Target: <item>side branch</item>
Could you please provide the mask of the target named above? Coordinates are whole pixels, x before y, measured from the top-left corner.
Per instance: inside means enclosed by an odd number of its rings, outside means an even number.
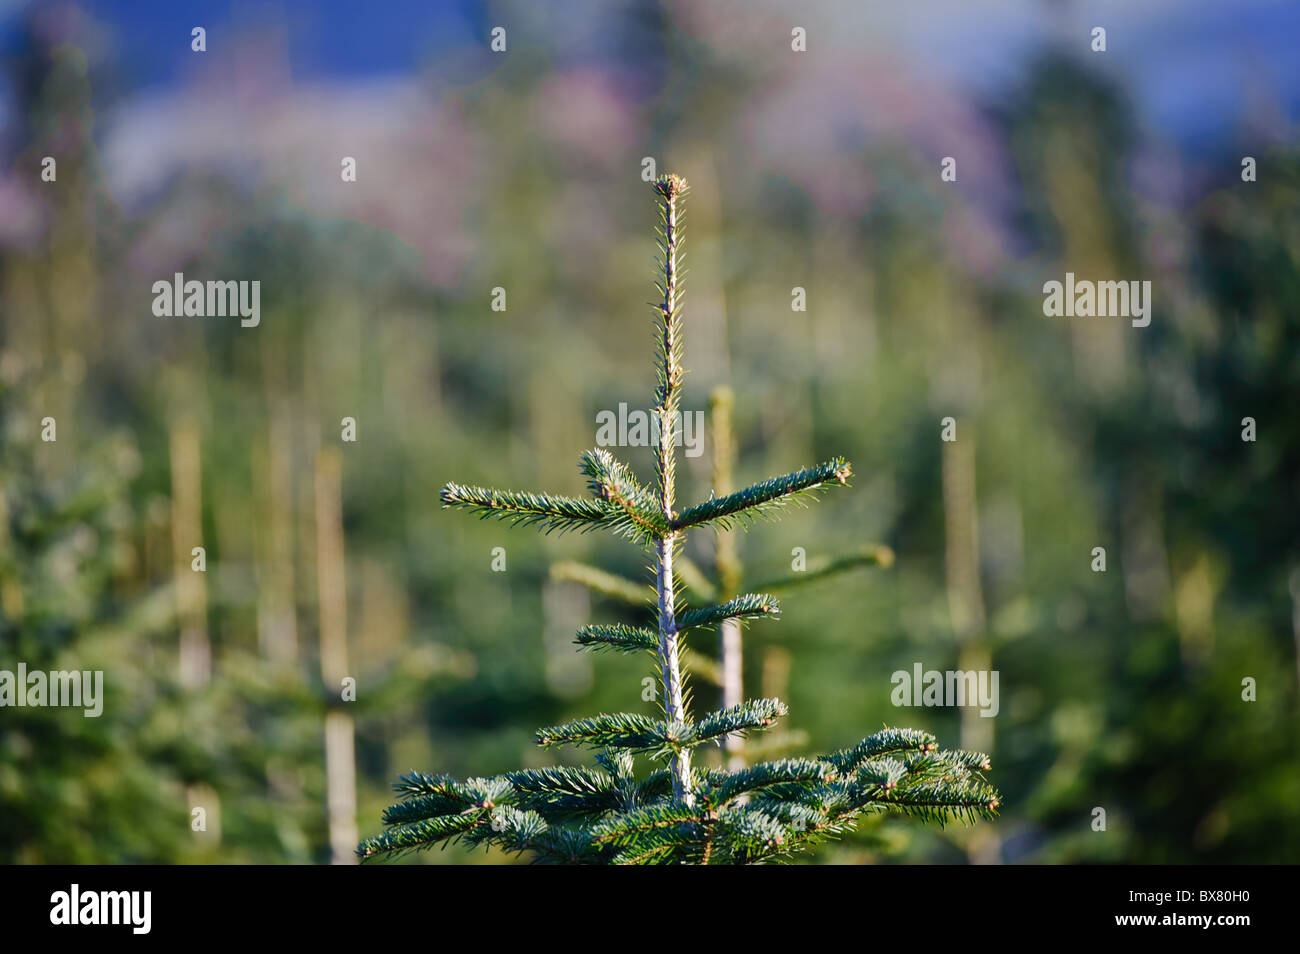
[[[606,648],[624,652],[633,652],[647,650],[653,652],[658,648],[658,637],[655,631],[618,623],[607,625],[590,625],[582,627],[577,633],[574,641],[584,647],[594,649]]]
[[[610,519],[610,511],[601,502],[527,492],[506,491],[449,483],[439,492],[443,507],[467,509],[483,518],[503,519],[513,524],[531,524],[540,526],[545,532],[574,530],[585,532],[607,524]]]
[[[717,605],[708,606],[682,613],[677,619],[676,626],[679,632],[688,628],[714,625],[725,619],[732,619],[766,617],[777,617],[780,612],[780,606],[777,600],[766,594],[746,594]]]
[[[748,524],[760,517],[771,516],[787,505],[833,484],[846,485],[851,472],[851,466],[845,459],[837,457],[822,464],[780,477],[772,478],[726,496],[712,499],[688,508],[672,521],[674,530],[710,523],[714,523],[724,530],[739,524]]]
[[[595,449],[584,453],[579,470],[587,477],[592,495],[606,503],[616,512],[618,522],[627,524],[628,535],[639,536],[649,540],[661,537],[668,532],[668,520],[659,510],[654,496],[637,481],[629,468],[603,449]]]

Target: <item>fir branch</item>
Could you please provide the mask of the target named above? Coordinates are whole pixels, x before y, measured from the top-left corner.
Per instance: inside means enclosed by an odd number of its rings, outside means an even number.
[[[413,797],[386,808],[382,814],[382,821],[387,826],[407,824],[441,816],[457,815],[465,811],[472,811],[482,807],[475,803],[460,807],[453,806],[440,797],[430,795]]]
[[[782,701],[774,699],[749,699],[739,705],[711,713],[692,727],[689,736],[690,744],[697,745],[734,733],[744,733],[751,730],[768,728],[779,717],[786,715],[788,710]]]
[[[712,522],[726,531],[737,525],[747,525],[759,518],[773,516],[790,503],[803,500],[828,486],[846,485],[852,466],[843,458],[837,457],[825,463],[777,478],[772,478],[725,496],[711,499],[684,510],[672,523],[673,529],[683,529]]]
[[[657,316],[655,335],[658,349],[659,407],[663,413],[660,428],[661,443],[672,447],[671,434],[672,413],[676,411],[682,373],[682,336],[677,294],[679,289],[681,248],[682,244],[680,199],[690,191],[685,178],[672,174],[658,177],[654,184],[654,190],[659,197],[660,231],[661,274],[657,285],[662,297],[656,306]],[[660,460],[661,489],[671,488],[675,460],[671,456],[666,460]],[[670,432],[665,436],[664,423],[670,424]]]
[[[850,774],[865,760],[900,751],[924,751],[933,749],[936,744],[935,736],[923,730],[887,728],[864,739],[853,747],[822,756],[821,760],[829,763],[842,775]]]
[[[876,789],[886,792],[896,788],[899,782],[908,774],[909,765],[899,760],[891,757],[866,760],[856,770],[852,784],[867,789]]]
[[[635,752],[658,751],[671,743],[672,739],[664,722],[637,713],[617,713],[599,715],[537,730],[536,739],[538,746],[549,747],[567,744],[579,744],[618,747]]]
[[[980,819],[996,818],[999,799],[998,793],[985,783],[958,785],[934,781],[926,781],[919,784],[875,795],[865,800],[866,804],[924,818],[942,824],[954,819],[961,820],[969,824]]]
[[[895,810],[943,823],[956,817],[968,822],[995,816],[1000,796],[982,777],[970,771],[969,764],[988,765],[979,753],[926,751],[910,756],[903,762],[893,758],[873,759],[864,762],[846,782],[834,783],[819,793],[827,808],[844,819],[864,810]]]
[[[636,801],[644,803],[670,795],[672,791],[672,778],[670,769],[657,769],[649,774],[636,785],[635,792]]]
[[[631,753],[624,750],[609,749],[596,755],[595,760],[612,778],[621,787],[635,786],[635,761]]]
[[[541,864],[562,864],[569,865],[602,863],[608,860],[606,853],[593,843],[589,828],[585,826],[552,825],[534,839],[531,847],[538,855],[537,862]]]
[[[440,797],[446,799],[449,807],[463,808],[473,804],[473,800],[463,789],[455,779],[445,774],[433,775],[421,772],[412,772],[399,778],[392,786],[401,798],[420,796]]]
[[[722,815],[719,826],[727,836],[727,849],[725,861],[734,864],[750,864],[781,851],[790,839],[790,829],[780,818],[756,807],[747,805],[731,809]]]
[[[774,516],[791,503],[801,502],[829,486],[847,485],[853,469],[845,458],[836,458],[818,465],[779,477],[772,477],[741,490],[700,503],[683,511],[672,523],[672,529],[680,530],[703,524],[716,524],[726,531],[737,525],[748,525],[762,517]]]
[[[512,524],[537,525],[545,532],[589,531],[608,524],[611,516],[610,508],[601,502],[527,492],[504,491],[449,483],[439,493],[444,508],[462,508],[477,514],[482,518],[504,519]]]
[[[716,807],[722,807],[735,798],[771,786],[791,783],[798,784],[827,783],[834,778],[833,768],[824,763],[813,759],[796,758],[760,763],[730,772],[720,773],[707,797],[710,804]]]
[[[780,603],[768,594],[746,594],[717,605],[704,607],[682,613],[677,620],[678,631],[694,627],[709,626],[731,618],[777,617],[780,613]]]
[[[662,836],[653,840],[647,839],[636,847],[628,849],[615,855],[611,860],[611,864],[626,865],[672,864],[674,854],[680,850],[680,840]]]
[[[521,853],[534,847],[535,842],[549,830],[549,825],[541,815],[531,810],[521,810],[509,805],[496,808],[484,822],[466,831],[461,837],[471,846],[493,844],[508,852]]]
[[[509,800],[514,794],[509,781],[504,778],[474,779],[458,782],[448,776],[432,776],[421,773],[413,773],[403,778],[393,786],[400,794],[402,801],[384,811],[382,818],[385,825],[400,825],[432,818],[489,808]]]
[[[698,864],[702,861],[712,824],[706,817],[694,822],[648,828],[632,833],[626,846],[619,850],[617,846],[609,845],[616,852],[611,859],[611,864]]]
[[[509,772],[504,776],[516,790],[520,804],[538,810],[590,813],[618,809],[622,803],[616,780],[607,773],[579,767],[549,767]]]
[[[488,816],[487,810],[474,810],[460,814],[440,816],[406,824],[395,825],[376,837],[363,840],[357,848],[357,854],[364,859],[381,854],[390,854],[428,848],[438,843],[456,839],[477,826],[486,823]]]
[[[696,826],[700,821],[694,811],[682,804],[669,804],[652,806],[613,816],[593,826],[592,837],[596,842],[624,847],[636,844],[639,838],[647,833],[676,828],[680,826]]]
[[[653,630],[629,626],[621,623],[609,625],[590,625],[582,627],[576,634],[575,642],[585,648],[596,650],[603,649],[610,649],[621,652],[656,651],[658,647],[658,636]]]
[[[596,762],[610,776],[614,790],[617,794],[620,808],[625,811],[629,811],[637,807],[643,800],[640,788],[634,773],[634,760],[632,754],[626,750],[609,749],[596,755]]]
[[[668,532],[667,518],[658,508],[653,495],[638,482],[630,469],[607,451],[597,448],[586,452],[581,459],[580,470],[588,479],[589,489],[596,498],[607,503],[618,516],[618,520],[628,525],[626,532],[629,536],[639,536],[648,541],[660,538]]]
[[[989,771],[991,767],[991,760],[985,753],[962,750],[945,750],[942,754],[949,763],[957,765],[971,772],[978,772]]]
[[[973,778],[982,782],[981,772],[989,768],[989,761],[983,753],[946,750],[917,753],[909,756],[906,760],[907,775],[911,778],[921,778],[954,783],[964,782]]]

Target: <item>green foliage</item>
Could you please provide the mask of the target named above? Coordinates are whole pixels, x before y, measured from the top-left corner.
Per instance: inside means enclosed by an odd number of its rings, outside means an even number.
[[[875,816],[811,857],[827,863],[962,861],[972,841],[1000,829],[1004,862],[1259,863],[1300,858],[1300,719],[1294,626],[1300,424],[1300,160],[1294,126],[1275,114],[1188,152],[1126,106],[1135,96],[1073,50],[1037,62],[966,129],[992,150],[970,189],[940,183],[921,138],[830,134],[801,152],[755,148],[754,130],[779,128],[789,95],[752,96],[769,81],[763,56],[723,57],[687,18],[641,23],[625,57],[669,85],[693,76],[691,107],[656,128],[664,97],[630,95],[598,70],[565,74],[548,57],[445,94],[446,147],[372,180],[360,212],[292,193],[302,151],[229,135],[257,163],[251,178],[222,160],[164,162],[166,187],[128,196],[104,180],[101,117],[140,109],[129,85],[99,83],[120,69],[129,26],[88,18],[82,37],[30,25],[9,44],[6,179],[0,261],[0,387],[11,395],[0,462],[12,541],[2,579],[1,662],[105,668],[108,704],[99,720],[28,707],[0,713],[0,862],[303,863],[327,859],[310,457],[347,413],[361,421],[362,443],[347,446],[343,490],[360,818],[377,822],[397,773],[431,765],[460,777],[589,756],[579,749],[533,757],[533,729],[594,712],[655,711],[631,697],[641,651],[565,659],[539,621],[580,612],[583,594],[544,579],[578,580],[601,594],[591,619],[657,629],[644,551],[601,533],[546,538],[438,513],[433,493],[450,476],[588,495],[557,448],[585,449],[578,424],[644,370],[618,310],[644,299],[635,267],[653,247],[636,223],[642,198],[583,123],[555,124],[556,82],[613,105],[624,130],[660,128],[660,153],[706,141],[722,190],[695,273],[726,295],[711,302],[710,362],[695,364],[683,408],[724,377],[737,388],[736,483],[713,480],[714,496],[838,453],[853,461],[859,489],[734,541],[749,554],[731,586],[702,534],[677,552],[673,570],[692,608],[753,591],[782,599],[785,620],[745,630],[745,682],[792,703],[790,717],[750,739],[742,754],[755,761],[831,750],[880,725],[894,668],[954,667],[938,415],[958,414],[962,444],[971,439],[989,647],[1005,693],[998,719],[966,721],[955,709],[916,710],[910,718],[944,738],[996,724],[991,753],[1014,816],[969,831]],[[168,428],[181,411],[198,419],[214,685],[203,695],[177,686]],[[1155,278],[1157,312],[1149,329],[1042,320],[1040,282],[1070,269],[1085,277]],[[151,318],[147,285],[184,261],[190,277],[264,279],[261,327]],[[809,585],[836,555],[872,538],[894,544],[906,572]],[[712,708],[710,633],[683,633],[696,704]],[[188,826],[191,782],[219,794],[221,823],[205,840]],[[287,621],[297,632],[298,659],[269,666],[260,641]],[[874,117],[914,107],[864,74],[856,76]],[[672,788],[668,768],[637,757],[643,804]],[[509,542],[510,573],[483,573],[482,553]],[[792,316],[784,302],[793,280],[808,285],[809,312]],[[462,844],[418,860],[494,862]],[[510,288],[510,313],[486,312],[486,284]],[[1152,141],[1160,143],[1162,175],[1133,175]],[[42,446],[31,422],[57,415],[60,442]],[[284,105],[310,130],[317,95]],[[59,155],[59,183],[40,182],[38,158]],[[1106,545],[1111,570],[1093,575],[1085,555]],[[1259,181],[1240,181],[1239,158],[1258,157]],[[1108,807],[1108,833],[1088,827],[1094,805]],[[791,546],[806,546],[806,572],[786,564]],[[1245,675],[1259,679],[1258,702],[1240,699]],[[1243,416],[1258,420],[1258,442],[1242,443]],[[473,472],[446,473],[447,460],[479,462]],[[403,110],[381,92],[369,105]]]
[[[987,767],[987,757],[977,753],[934,751],[933,737],[919,731],[890,729],[870,737],[851,750],[815,759],[795,758],[762,763],[732,772],[713,770],[699,773],[693,806],[672,797],[666,773],[656,773],[637,785],[627,751],[605,752],[599,769],[558,768],[517,772],[488,779],[454,780],[417,774],[403,778],[395,787],[404,799],[385,813],[386,833],[361,843],[362,856],[398,853],[459,839],[516,852],[529,852],[542,863],[688,863],[743,864],[780,860],[844,831],[866,813],[893,811],[941,822],[954,817],[970,821],[995,814],[997,794],[978,773]],[[781,707],[775,700],[762,700],[745,717],[758,718]],[[716,716],[715,729],[739,725],[742,719]]]
[[[780,604],[768,594],[745,594],[720,604],[700,608],[683,613],[677,620],[677,628],[681,630],[689,628],[715,625],[725,619],[773,617],[779,616]]]
[[[39,440],[39,412],[21,400],[18,390],[0,384],[0,668],[102,674],[97,716],[74,706],[5,706],[0,711],[0,858],[9,863],[68,864],[215,860],[218,843],[205,831],[192,830],[191,805],[203,805],[210,830],[217,828],[221,804],[248,800],[265,785],[259,767],[273,757],[309,760],[319,746],[317,735],[302,737],[300,721],[284,720],[270,739],[256,720],[269,708],[311,705],[270,680],[245,678],[241,666],[232,681],[197,690],[181,686],[176,676],[173,593],[167,585],[145,592],[124,592],[117,580],[131,554],[132,502],[129,483],[140,460],[135,442],[122,432],[76,440],[60,432],[58,443]],[[293,850],[290,839],[307,840],[295,821],[283,819],[275,806],[263,803],[224,826],[249,844],[224,858],[268,862]],[[311,790],[302,800],[279,806],[289,818],[310,817]],[[21,383],[31,390],[39,388],[39,368]]]
[[[744,525],[765,517],[773,517],[790,504],[805,501],[809,496],[836,484],[846,486],[852,468],[844,458],[836,458],[822,464],[780,477],[769,479],[724,497],[710,500],[687,509],[672,523],[675,528],[687,528],[711,523],[727,530],[737,524]]]
[[[595,649],[608,648],[624,652],[644,650],[655,651],[658,645],[658,635],[649,629],[626,626],[625,624],[583,626],[578,632],[574,641],[583,647]]]
[[[596,502],[545,494],[494,490],[450,483],[441,490],[440,496],[444,506],[459,506],[486,518],[502,519],[512,524],[537,525],[546,532],[575,530],[585,532],[603,525],[608,526],[615,510]]]
[[[989,769],[986,755],[937,749],[932,735],[908,729],[886,729],[846,750],[813,759],[785,759],[732,770],[692,770],[690,754],[695,748],[769,727],[788,710],[779,699],[752,699],[694,720],[680,672],[680,633],[731,619],[779,615],[779,603],[768,594],[750,594],[675,614],[676,556],[684,529],[709,524],[725,529],[773,514],[829,485],[846,485],[852,468],[842,457],[702,503],[676,515],[672,509],[675,461],[671,420],[680,399],[682,334],[679,293],[680,201],[688,189],[681,177],[664,176],[654,184],[660,198],[662,270],[656,336],[659,351],[657,493],[639,483],[630,469],[605,450],[589,450],[580,461],[593,500],[448,485],[441,492],[444,506],[552,530],[605,528],[654,548],[658,607],[658,631],[621,625],[583,626],[575,640],[581,647],[653,652],[663,686],[663,719],[637,713],[606,713],[538,730],[538,746],[587,745],[605,749],[596,769],[550,768],[458,782],[446,776],[410,775],[396,785],[402,800],[384,813],[385,832],[360,844],[361,857],[395,854],[458,840],[532,855],[543,863],[746,864],[780,860],[848,829],[864,813],[892,811],[942,822],[955,818],[970,821],[995,815],[999,797],[979,773]],[[668,764],[637,783],[632,755]],[[599,583],[599,570],[586,576]]]

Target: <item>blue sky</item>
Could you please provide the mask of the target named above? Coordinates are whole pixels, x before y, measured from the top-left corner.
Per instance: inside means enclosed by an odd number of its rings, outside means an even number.
[[[1249,106],[1261,100],[1277,107],[1294,124],[1300,117],[1300,2],[1289,0],[1104,0],[1065,3],[1037,0],[933,0],[918,4],[853,3],[821,9],[822,18],[841,25],[827,43],[863,43],[864,57],[886,48],[917,71],[938,76],[977,97],[995,97],[1017,81],[1028,59],[1063,22],[1086,43],[1087,25],[1094,22],[1108,26],[1110,50],[1097,64],[1121,81],[1158,134],[1190,152],[1214,152],[1216,143],[1229,139]],[[589,40],[613,20],[654,4],[630,2],[599,5],[591,0],[494,5],[468,0],[328,0],[271,2],[215,0],[175,3],[164,0],[85,0],[80,5],[109,30],[116,92],[142,91],[176,82],[194,66],[187,39],[193,25],[206,27],[212,47],[224,32],[245,31],[267,21],[281,25],[295,82],[406,75],[437,61],[439,54],[483,42],[496,19],[534,16],[567,27],[549,38],[567,54],[608,62],[611,51]],[[751,2],[767,12],[799,17],[803,4],[748,0],[731,6],[729,16],[743,16]],[[0,15],[7,23],[28,4],[0,0]],[[4,28],[5,48],[12,44],[12,31]]]
[[[170,82],[189,64],[188,37],[193,26],[204,26],[213,43],[217,34],[268,18],[288,26],[291,57],[297,77],[371,76],[412,72],[439,51],[460,46],[487,32],[484,4],[470,0],[381,0],[377,2],[329,0],[314,2],[170,2],[159,0],[90,0],[81,4],[98,20],[114,27],[123,63],[134,81],[144,86]]]

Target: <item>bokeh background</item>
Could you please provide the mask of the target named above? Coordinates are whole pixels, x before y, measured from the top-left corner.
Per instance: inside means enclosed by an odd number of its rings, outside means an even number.
[[[855,463],[854,487],[738,539],[753,579],[787,574],[794,546],[816,559],[879,542],[897,553],[893,567],[851,571],[790,594],[782,621],[745,630],[746,691],[789,699],[788,743],[805,752],[845,745],[888,723],[991,751],[1003,815],[973,829],[877,817],[810,862],[1293,862],[1300,857],[1300,551],[1300,141],[1300,7],[1288,2],[1035,2],[888,4],[738,2],[340,3],[0,3],[0,668],[104,669],[107,699],[99,720],[65,709],[0,709],[0,861],[325,863],[378,825],[392,779],[411,768],[474,776],[586,756],[536,750],[534,728],[601,710],[641,710],[641,660],[579,656],[569,641],[579,624],[630,618],[620,605],[552,575],[556,562],[582,560],[635,578],[645,557],[621,541],[538,535],[440,510],[436,491],[447,480],[579,494],[578,455],[593,444],[598,410],[650,405],[654,211],[641,160],[688,176],[685,409],[702,411],[714,386],[735,390],[736,479],[747,482],[843,453]],[[261,324],[153,317],[151,284],[180,270],[188,278],[262,281]],[[1152,323],[1042,317],[1042,283],[1065,275],[1153,282]],[[1001,672],[999,716],[891,706],[891,672],[990,667]],[[711,442],[684,463],[683,500],[709,494]],[[453,848],[409,861],[499,863],[513,859]],[[707,570],[715,541],[696,532],[687,552]],[[357,701],[338,705],[338,673],[356,678]],[[718,690],[698,677],[697,705],[713,704]],[[506,27],[507,53],[489,50],[492,27]],[[957,420],[958,442],[940,441],[941,418]],[[1107,28],[1107,52],[1090,50],[1092,27]],[[40,180],[43,157],[57,157],[57,182]],[[939,180],[944,156],[957,159],[957,182]],[[807,30],[807,53],[791,51],[792,27]],[[357,442],[339,440],[343,417],[357,420]],[[342,157],[356,158],[357,182],[341,181]],[[192,27],[205,27],[207,52],[191,51]],[[57,419],[57,442],[39,439],[44,417]],[[807,312],[791,311],[793,287],[807,289]],[[623,452],[645,474],[648,453]]]

